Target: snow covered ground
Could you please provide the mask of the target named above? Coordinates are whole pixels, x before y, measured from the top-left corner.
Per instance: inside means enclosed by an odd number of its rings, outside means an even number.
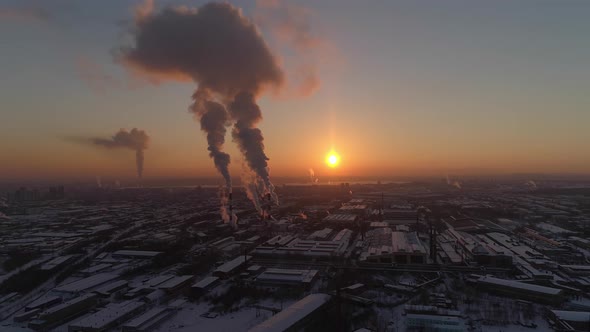
[[[263,310],[259,310],[259,314],[257,318],[257,309],[248,307],[243,308],[235,312],[222,315],[212,318],[201,317],[201,315],[208,312],[210,307],[210,303],[186,303],[176,315],[161,324],[155,331],[160,332],[168,332],[175,331],[179,332],[200,331],[233,332],[245,331],[269,318],[273,313]],[[264,301],[261,305],[278,308],[280,308],[281,303],[276,303],[272,301]],[[291,301],[282,303],[283,309],[296,301]]]

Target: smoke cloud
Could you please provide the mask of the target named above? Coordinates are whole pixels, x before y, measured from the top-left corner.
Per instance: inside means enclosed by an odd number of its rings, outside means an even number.
[[[120,148],[134,150],[136,154],[136,163],[137,173],[139,177],[142,177],[144,166],[144,150],[148,148],[150,138],[144,130],[134,128],[129,131],[125,129],[121,129],[110,138],[85,137],[67,138],[70,141],[110,149],[122,149]]]
[[[256,22],[262,27],[270,32],[279,46],[288,49],[290,54],[285,60],[290,66],[288,94],[298,96],[311,96],[321,87],[321,81],[317,72],[317,64],[323,57],[333,62],[335,56],[326,54],[330,45],[324,40],[315,35],[311,27],[311,19],[313,12],[308,8],[278,0],[257,0]]]
[[[169,7],[155,13],[152,2],[148,1],[136,10],[133,34],[134,46],[121,48],[117,59],[133,72],[145,76],[153,82],[192,80],[199,85],[189,109],[198,118],[202,129],[207,135],[209,153],[216,167],[224,178],[227,186],[231,187],[229,168],[230,156],[222,151],[227,124],[233,122],[232,136],[242,152],[248,166],[258,178],[253,183],[262,182],[261,195],[270,194],[279,203],[269,176],[268,159],[264,151],[263,136],[257,125],[263,118],[255,99],[268,89],[280,90],[284,80],[284,74],[276,58],[252,21],[245,17],[240,9],[226,3],[208,3],[199,8]],[[255,205],[259,208],[253,194],[246,183],[246,189]]]
[[[203,90],[199,90],[193,96],[194,102],[190,109],[195,115],[200,122],[201,130],[205,132],[207,136],[209,155],[213,159],[215,166],[225,180],[226,186],[226,191],[231,192],[232,187],[230,174],[229,170],[230,158],[229,154],[223,152],[223,146],[225,141],[226,127],[229,122],[229,115],[224,106],[217,102],[210,100]]]
[[[209,90],[220,95],[225,99],[231,99],[242,90],[256,94],[261,92],[264,86],[280,86],[283,81],[283,73],[273,55],[254,24],[242,14],[241,10],[227,3],[209,3],[199,8],[177,7],[168,7],[159,12],[148,12],[149,6],[135,21],[134,46],[121,48],[118,59],[125,65],[155,79],[183,81],[189,78],[198,83],[201,90]]]
[[[537,189],[538,187],[535,181],[531,180],[527,180],[529,181],[525,182],[525,186],[529,187],[531,189]]]

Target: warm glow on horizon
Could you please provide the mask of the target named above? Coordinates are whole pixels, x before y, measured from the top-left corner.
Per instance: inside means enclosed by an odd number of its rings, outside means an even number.
[[[340,161],[340,156],[333,150],[331,151],[330,151],[326,157],[326,163],[329,167],[333,168],[337,167]]]

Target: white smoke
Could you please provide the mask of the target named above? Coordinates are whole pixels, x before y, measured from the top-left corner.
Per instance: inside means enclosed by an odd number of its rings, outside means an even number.
[[[315,172],[313,168],[309,168],[308,171],[310,180],[312,184],[318,183],[319,181],[319,179],[315,176]]]

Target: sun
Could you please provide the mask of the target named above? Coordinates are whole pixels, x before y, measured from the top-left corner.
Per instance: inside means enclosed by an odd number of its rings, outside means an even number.
[[[330,167],[332,168],[337,167],[340,161],[340,157],[335,151],[331,151],[327,154],[326,159],[326,164]]]

